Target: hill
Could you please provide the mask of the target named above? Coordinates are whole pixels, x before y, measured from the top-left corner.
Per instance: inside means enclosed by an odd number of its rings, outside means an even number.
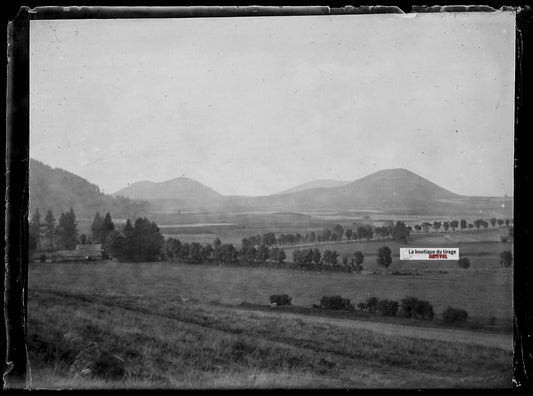
[[[147,181],[137,182],[110,195],[103,194],[97,186],[78,176],[62,169],[54,169],[32,158],[30,162],[30,211],[38,207],[43,213],[50,207],[56,215],[72,207],[77,215],[83,217],[92,217],[96,211],[105,212],[110,211],[114,217],[133,217],[151,212],[164,211],[202,210],[209,211],[273,211],[280,212],[314,210],[341,211],[346,210],[378,210],[390,213],[427,215],[456,215],[481,214],[485,217],[500,217],[503,210],[506,217],[512,216],[512,198],[460,196],[406,169],[389,169],[378,171],[360,179],[337,186],[323,187],[311,187],[315,185],[331,185],[330,181],[319,180],[296,187],[306,189],[256,197],[244,196],[225,196],[194,180],[184,177],[179,177],[159,183]]]
[[[315,188],[327,188],[338,187],[352,182],[350,181],[343,181],[327,179],[319,179],[321,180],[316,180],[296,186],[278,193],[275,195],[292,193],[296,192],[303,191]]]
[[[315,188],[298,192],[258,197],[253,201],[252,206],[288,210],[341,210],[374,209],[407,214],[453,214],[489,211],[494,211],[501,207],[503,198],[469,197],[459,195],[447,190],[424,178],[408,170],[399,168],[378,171],[355,181],[338,187],[324,188]],[[512,203],[512,199],[505,199],[506,202]]]
[[[118,192],[131,198],[142,198],[150,202],[150,209],[154,211],[200,210],[211,211],[286,211],[319,210],[337,211],[350,210],[367,210],[372,209],[398,214],[454,215],[483,214],[487,216],[500,216],[504,206],[507,213],[512,206],[512,198],[484,197],[470,197],[456,194],[406,169],[398,168],[378,171],[360,179],[335,186],[330,185],[340,183],[332,180],[319,180],[301,185],[281,193],[257,197],[243,196],[224,196],[199,183],[187,178],[178,178],[161,183],[145,182],[136,183]]]
[[[149,201],[152,210],[172,210],[193,207],[195,208],[215,205],[223,196],[212,189],[194,180],[184,177],[178,177],[167,181],[161,182],[142,181],[134,183],[112,194],[114,196],[125,196],[131,199],[144,200]]]
[[[53,168],[37,160],[30,159],[29,166],[29,198],[30,214],[38,207],[43,217],[49,208],[57,218],[59,214],[68,210],[71,206],[78,217],[92,218],[98,210],[101,214],[110,211],[114,217],[134,217],[147,212],[148,204],[144,202],[133,201],[125,197],[115,197],[102,193],[98,186],[75,174],[59,168]]]
[[[412,210],[417,210],[423,207],[429,207],[436,202],[449,202],[462,197],[445,189],[414,173],[404,169],[388,169],[376,172],[355,181],[337,187],[323,188],[315,188],[302,191],[271,196],[257,197],[260,203],[277,207],[315,209],[334,209],[338,210],[361,209]]]
[[[164,200],[168,199],[189,200],[207,200],[220,198],[222,195],[208,187],[196,181],[186,177],[178,177],[167,181],[161,182],[142,181],[134,183],[112,194],[114,196],[126,196],[132,199],[153,200]]]

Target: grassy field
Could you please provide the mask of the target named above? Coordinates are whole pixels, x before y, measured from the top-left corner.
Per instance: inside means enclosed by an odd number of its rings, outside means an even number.
[[[358,275],[342,273],[321,273],[246,267],[223,267],[203,265],[190,265],[163,263],[126,263],[106,262],[85,264],[67,263],[35,263],[30,270],[30,287],[40,288],[44,285],[53,285],[54,289],[69,293],[150,296],[167,295],[171,300],[181,297],[192,298],[204,303],[215,302],[234,305],[246,302],[256,304],[267,304],[271,294],[290,294],[295,305],[309,306],[319,303],[322,296],[338,294],[350,299],[356,303],[370,296],[393,299],[400,299],[408,295],[426,299],[432,303],[438,315],[449,305],[463,308],[472,316],[484,320],[494,317],[503,320],[510,320],[512,316],[512,270],[499,268],[491,270],[465,270],[451,271],[446,274],[432,273],[420,276],[368,275]]]
[[[292,254],[294,250],[299,249],[318,248],[322,253],[326,250],[336,250],[341,258],[345,256],[352,256],[357,251],[361,251],[365,257],[363,266],[366,271],[384,271],[378,266],[376,261],[378,249],[383,246],[387,246],[391,248],[393,260],[390,270],[397,270],[433,272],[446,271],[450,272],[465,271],[457,267],[457,261],[408,261],[399,259],[400,248],[419,247],[458,248],[460,257],[468,257],[471,262],[470,271],[493,270],[500,268],[500,253],[506,250],[513,251],[513,244],[509,242],[454,242],[446,241],[434,242],[425,237],[411,240],[408,244],[403,244],[390,240],[352,241],[348,242],[324,243],[298,247],[284,247],[289,261],[292,261]]]
[[[415,326],[439,328],[440,313],[449,305],[465,309],[469,314],[469,329],[477,328],[477,333],[503,331],[502,336],[511,338],[509,331],[512,321],[512,269],[501,268],[498,256],[502,250],[512,250],[512,243],[486,242],[483,232],[466,231],[463,238],[474,242],[449,242],[441,232],[417,236],[408,246],[425,246],[439,241],[438,247],[459,247],[461,256],[470,256],[471,267],[466,270],[458,268],[455,261],[399,261],[399,245],[390,241],[364,241],[316,245],[322,250],[333,249],[345,255],[361,249],[365,255],[364,274],[305,272],[279,269],[166,263],[129,263],[107,262],[75,263],[33,263],[29,269],[28,346],[32,368],[33,388],[320,388],[510,387],[512,376],[512,352],[494,346],[460,343],[455,330],[443,328],[445,338],[431,339],[416,336]],[[366,329],[342,327],[334,315],[319,322],[320,313],[313,314],[312,309],[282,312],[276,317],[269,316],[265,307],[271,294],[286,294],[293,296],[293,304],[304,308],[319,303],[322,296],[338,294],[356,303],[372,296],[397,300],[409,295],[429,300],[438,315],[433,322],[393,319],[387,322],[403,324],[403,332],[381,333],[374,327],[387,320],[368,317]],[[89,342],[96,342],[102,349],[123,358],[127,375],[120,380],[79,378],[69,374],[69,367]],[[386,275],[375,261],[376,249],[385,244],[393,249],[392,270],[415,271],[421,275]],[[214,235],[195,228],[190,236],[202,236],[207,239]],[[298,318],[290,312],[305,312],[307,316]],[[293,249],[286,248],[289,260]]]
[[[32,388],[281,388],[300,387],[355,388],[408,387],[510,387],[512,375],[512,351],[458,343],[451,338],[449,342],[417,339],[405,336],[380,334],[370,330],[341,328],[329,323],[314,323],[292,318],[283,319],[268,317],[226,306],[218,306],[191,301],[183,303],[178,297],[184,291],[178,285],[170,286],[172,279],[162,280],[174,273],[183,273],[183,267],[174,267],[166,271],[159,267],[119,265],[121,269],[103,264],[91,279],[94,283],[80,289],[83,270],[77,281],[74,267],[56,265],[30,270],[31,285],[29,298],[28,345],[32,368]],[[84,379],[69,376],[68,368],[87,342],[97,342],[102,349],[121,357],[125,361],[126,375],[122,380]],[[137,278],[131,291],[126,284]]]

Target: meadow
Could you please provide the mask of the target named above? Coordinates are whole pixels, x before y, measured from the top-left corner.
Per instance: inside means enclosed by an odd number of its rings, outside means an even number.
[[[483,336],[499,336],[505,345],[511,345],[513,269],[500,267],[499,258],[500,251],[512,249],[512,243],[498,242],[499,229],[413,234],[408,245],[401,245],[390,240],[352,241],[317,243],[306,247],[337,250],[341,257],[361,250],[365,256],[362,274],[302,271],[259,267],[226,267],[209,264],[190,265],[164,262],[134,263],[108,261],[79,263],[31,263],[29,270],[28,346],[32,370],[33,388],[314,388],[369,388],[510,387],[512,376],[512,351],[501,344],[461,341],[458,327],[442,325],[440,315],[449,306],[465,309],[469,314],[466,338],[472,341]],[[180,221],[170,217],[161,230],[165,236],[179,237],[183,242],[212,243],[216,237],[238,245],[243,237],[267,232],[304,233],[333,227],[339,219],[326,218],[332,214],[248,214],[180,214]],[[432,322],[418,320],[344,315],[344,319],[311,309],[324,295],[341,295],[356,304],[371,296],[396,300],[410,295],[427,300],[434,306],[436,317]],[[127,374],[119,378],[83,378],[71,375],[69,368],[86,345],[92,342],[123,360]],[[455,261],[399,261],[400,246],[433,246],[459,247],[461,256],[470,257],[471,265],[468,269],[458,268]],[[267,305],[271,294],[288,294],[293,298],[294,310],[272,310]],[[384,244],[392,248],[393,264],[388,272],[376,264],[376,251]],[[388,332],[378,330],[383,323],[395,326]],[[295,247],[284,247],[289,262]],[[423,337],[417,328],[431,331]],[[350,225],[353,219],[344,218],[344,224]],[[433,337],[431,328],[442,333]]]
[[[449,340],[429,340],[403,335],[387,335],[367,329],[352,329],[336,325],[334,319],[326,323],[282,315],[271,317],[230,305],[246,301],[266,305],[270,294],[284,292],[292,295],[298,305],[315,304],[323,294],[339,293],[357,300],[367,294],[403,297],[405,293],[430,298],[439,313],[445,303],[469,302],[468,310],[476,309],[474,300],[490,299],[483,314],[504,318],[509,308],[510,273],[501,273],[499,292],[495,292],[496,284],[488,284],[485,290],[479,286],[487,279],[471,276],[462,279],[386,277],[358,277],[346,274],[316,274],[260,268],[232,268],[161,263],[129,263],[101,262],[84,264],[50,263],[31,265],[29,277],[28,345],[32,367],[33,388],[205,388],[370,387],[510,387],[512,375],[512,350],[458,342],[450,331]],[[70,377],[68,368],[84,345],[91,341],[123,358],[128,374],[119,380]]]
[[[409,294],[432,302],[437,314],[443,311],[449,305],[467,310],[471,317],[486,321],[493,317],[499,320],[511,321],[512,315],[512,270],[501,268],[486,270],[470,269],[428,274],[401,276],[382,274],[371,274],[324,273],[266,268],[236,267],[223,267],[212,265],[192,265],[172,263],[137,263],[96,262],[92,263],[33,263],[30,272],[30,289],[52,288],[67,293],[114,295],[154,296],[165,295],[170,299],[191,298],[203,303],[215,302],[233,305],[247,303],[267,305],[270,294],[289,294],[293,299],[293,305],[310,306],[320,303],[320,298],[325,295],[341,295],[357,303],[371,296],[393,299],[401,299]]]

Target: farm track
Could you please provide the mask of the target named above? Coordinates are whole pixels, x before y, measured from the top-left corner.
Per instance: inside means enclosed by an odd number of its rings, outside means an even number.
[[[299,320],[304,322],[322,325],[334,326],[345,328],[367,330],[387,335],[447,342],[456,342],[508,350],[512,350],[513,344],[512,335],[502,334],[493,334],[455,329],[446,329],[419,327],[379,322],[360,321],[355,319],[334,318],[284,312],[267,312],[262,310],[246,309],[238,309],[240,307],[224,306],[241,314],[251,313],[255,316]],[[127,303],[117,302],[106,296],[90,296],[81,294],[77,295],[55,290],[41,289],[33,289],[33,291],[67,299],[80,301],[86,303],[102,305],[108,307],[113,307],[152,316],[175,320],[190,325],[194,325],[230,334],[237,334],[229,329],[222,328],[215,323],[211,324],[201,323],[197,321],[184,320],[171,314],[155,312],[146,308],[135,307]],[[279,339],[265,338],[269,341],[279,343]],[[281,342],[294,347],[290,342]]]
[[[316,316],[283,312],[267,312],[254,309],[253,313],[257,315],[283,318],[296,319],[316,323],[355,329],[363,329],[373,331],[392,336],[398,336],[448,342],[458,342],[484,346],[506,350],[512,350],[512,336],[504,334],[491,334],[462,330],[419,327],[379,322],[361,321],[354,319],[347,319]]]

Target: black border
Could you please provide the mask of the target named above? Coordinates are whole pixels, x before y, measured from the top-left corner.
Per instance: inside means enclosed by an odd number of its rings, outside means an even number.
[[[1,326],[2,340],[9,338],[9,343],[2,342],[1,353],[13,360],[13,368],[6,374],[6,359],[2,359],[3,388],[25,388],[28,384],[27,371],[29,367],[25,342],[25,325],[27,301],[27,245],[29,105],[29,19],[100,18],[223,17],[302,15],[327,15],[396,12],[463,12],[468,10],[464,7],[450,6],[424,6],[420,5],[387,7],[359,7],[341,8],[337,6],[321,6],[314,8],[285,8],[256,6],[239,8],[204,7],[183,9],[173,8],[99,9],[88,7],[74,7],[67,11],[61,8],[73,4],[57,0],[54,4],[61,7],[34,9],[26,8],[19,9],[19,4],[11,4],[7,7],[8,18],[13,21],[8,28],[6,104],[6,156],[5,197],[6,201],[5,256],[5,291],[2,295],[2,302],[6,309],[2,311],[5,326]],[[528,389],[531,385],[532,363],[533,323],[531,283],[532,268],[526,252],[531,221],[530,183],[528,174],[530,157],[528,140],[532,132],[531,94],[533,62],[532,58],[533,46],[531,35],[533,28],[533,10],[527,5],[515,4],[523,8],[517,15],[517,31],[515,88],[516,98],[515,121],[515,186],[514,197],[515,219],[514,318],[514,389]],[[491,11],[489,8],[474,6],[469,11]],[[511,4],[507,3],[491,5],[494,10]],[[28,7],[40,6],[39,2],[32,1],[27,3]],[[104,7],[109,2],[91,2]]]

